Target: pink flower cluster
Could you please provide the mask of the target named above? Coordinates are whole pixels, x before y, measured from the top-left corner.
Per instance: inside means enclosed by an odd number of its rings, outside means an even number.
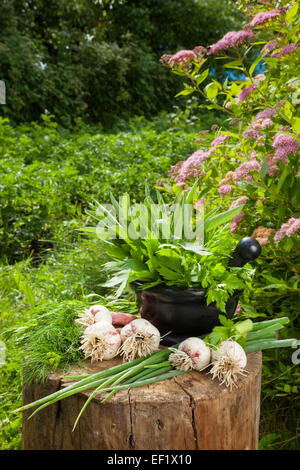
[[[178,65],[182,63],[185,64],[190,61],[196,58],[196,53],[191,50],[180,50],[175,54],[171,56],[168,62],[170,66]]]
[[[176,178],[178,175],[183,163],[183,161],[180,161],[171,167],[171,168],[168,174],[168,177],[169,179]]]
[[[251,27],[255,27],[260,26],[272,20],[277,18],[284,12],[280,9],[274,9],[267,11],[258,13],[252,20],[249,25]]]
[[[248,175],[250,172],[255,171],[260,171],[261,167],[261,163],[260,163],[255,159],[257,158],[251,158],[251,160],[242,163],[234,172],[233,179],[235,182],[240,180]]]
[[[222,197],[227,194],[231,192],[232,188],[231,185],[227,184],[223,184],[225,185],[221,185],[218,189],[220,196]]]
[[[252,121],[250,127],[243,132],[243,136],[246,138],[249,138],[253,140],[257,140],[259,142],[264,139],[261,135],[261,130],[266,129],[274,125],[274,123],[270,117],[274,117],[277,113],[279,108],[285,105],[285,101],[280,101],[273,107],[267,108],[257,113],[256,117]]]
[[[270,153],[266,158],[267,168],[267,174],[270,176],[274,175],[277,172],[278,168],[278,160],[274,158],[274,154]]]
[[[244,218],[245,214],[243,211],[241,211],[234,217],[232,219],[230,227],[230,231],[233,232],[237,229],[242,219]]]
[[[254,35],[253,31],[252,31],[248,29],[245,30],[228,32],[225,36],[216,43],[212,45],[209,49],[208,54],[217,54],[222,51],[224,51],[230,48],[235,47],[239,45],[244,43],[247,39],[252,38]]]
[[[257,154],[253,152],[251,156],[250,160],[244,162],[238,167],[237,167],[235,171],[229,171],[224,178],[220,181],[219,192],[222,197],[230,192],[232,188],[228,183],[231,181],[235,182],[240,181],[244,179],[247,181],[253,181],[253,177],[248,173],[255,171],[260,171],[261,167],[261,163],[256,160]],[[233,203],[238,205],[244,203],[238,200]],[[235,205],[231,205],[230,208],[236,207]]]
[[[220,134],[219,136],[214,139],[211,143],[211,147],[216,147],[223,144],[225,140],[229,138],[229,136],[228,135]]]
[[[254,79],[261,83],[266,79],[266,75],[264,74],[258,74],[256,75],[255,75]]]
[[[169,68],[170,67],[169,62],[172,56],[173,55],[167,54],[163,54],[160,59],[159,61],[160,61],[162,65]]]
[[[245,101],[250,94],[257,88],[257,84],[256,83],[252,83],[248,88],[245,88],[241,90],[236,100],[236,103],[239,103]]]
[[[277,243],[283,238],[286,236],[290,237],[292,235],[298,230],[300,229],[300,218],[290,218],[287,222],[282,224],[279,230],[275,234],[274,238],[274,242]]]
[[[195,209],[199,209],[201,207],[205,205],[205,201],[204,198],[201,198],[201,199],[197,201],[194,203],[194,207]]]
[[[254,129],[251,127],[250,127],[243,132],[243,136],[244,138],[248,138],[253,140],[257,140],[260,136],[261,135],[259,130],[258,129]]]
[[[274,107],[267,108],[261,111],[256,115],[255,120],[263,119],[268,118],[274,117],[277,113],[279,108],[283,107],[286,103],[286,101],[285,100],[281,100],[283,101],[279,101]]]
[[[205,53],[207,53],[207,49],[202,46],[196,46],[193,50],[193,51],[196,55],[198,58],[202,58]]]
[[[228,182],[233,180],[234,173],[233,171],[229,171],[225,176],[225,178],[223,178],[220,182],[221,186],[223,184],[229,183]]]
[[[245,214],[243,211],[240,211],[237,215],[233,217],[231,222],[230,231],[233,232],[236,230],[240,223],[243,218],[244,218]],[[229,209],[232,209],[238,207],[238,206],[246,203],[248,199],[248,197],[246,196],[241,196],[241,197],[237,199],[230,205]]]
[[[271,57],[279,58],[283,56],[291,53],[296,51],[300,44],[292,43],[282,47],[278,52],[273,52],[271,55]]]
[[[256,239],[260,244],[261,245],[267,245],[269,242],[270,237],[275,231],[275,230],[271,228],[267,228],[263,226],[258,226],[253,232],[251,236],[252,237]]]
[[[241,306],[240,304],[239,304],[236,309],[234,313],[234,316],[239,315],[240,312],[242,307]]]
[[[265,44],[265,45],[262,50],[263,54],[264,57],[266,55],[273,50],[278,48],[279,46],[279,44],[277,40],[272,40]]]
[[[180,186],[184,186],[186,181],[194,177],[201,176],[205,174],[204,169],[200,174],[200,167],[201,163],[205,160],[217,150],[218,146],[222,145],[229,136],[227,135],[221,134],[211,142],[211,148],[205,152],[200,149],[195,152],[186,160],[178,163],[172,167],[169,173],[169,179],[174,178],[175,182]]]
[[[176,54],[172,55],[168,54],[165,54],[161,56],[160,61],[164,66],[169,67],[176,66],[180,64],[186,65],[187,63],[196,58],[197,58],[197,56],[195,52],[191,50],[181,50],[176,53]]]
[[[275,156],[274,154],[275,159],[283,161],[283,163],[287,164],[287,158],[289,154],[296,154],[298,150],[299,144],[299,142],[293,137],[289,135],[279,132],[277,132],[273,140],[272,145],[275,150]]]
[[[255,118],[255,119],[259,119],[270,118],[276,115],[277,111],[276,107],[271,107],[263,110],[258,113],[257,114]]]
[[[160,61],[164,66],[169,67],[176,66],[181,64],[185,65],[187,64],[194,59],[196,59],[200,60],[204,55],[207,51],[203,46],[198,46],[191,50],[181,50],[176,53],[172,55],[168,54],[165,54],[161,56]]]
[[[269,118],[264,118],[262,119],[255,119],[253,123],[252,122],[252,127],[255,129],[266,129],[270,127],[274,124],[272,120]]]
[[[229,208],[230,209],[232,209],[244,204],[248,201],[249,198],[246,196],[242,196],[240,197],[234,201],[232,203]]]
[[[174,178],[175,182],[180,186],[184,186],[186,181],[194,177],[206,174],[203,171],[200,175],[200,166],[203,161],[208,157],[208,153],[201,150],[198,150],[192,154],[187,160],[179,162],[171,168],[169,174],[169,178]]]
[[[252,121],[249,128],[244,131],[242,135],[246,138],[249,138],[253,140],[258,140],[259,142],[264,139],[263,138],[262,134],[261,136],[261,131],[270,127],[273,126],[274,122],[272,120],[269,116],[274,114],[277,112],[275,108],[267,108],[267,109],[257,114],[257,115]]]

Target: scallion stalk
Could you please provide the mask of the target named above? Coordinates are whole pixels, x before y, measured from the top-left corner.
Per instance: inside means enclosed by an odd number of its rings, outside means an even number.
[[[284,325],[290,322],[288,317],[281,317],[275,319],[262,321],[253,323],[253,327],[252,331],[260,330],[268,327],[274,324],[278,324],[280,323]]]
[[[273,340],[269,340],[268,339],[264,340],[260,340],[260,341],[246,343],[245,351],[248,353],[256,351],[270,349],[286,347],[292,347],[296,340],[294,339]]]
[[[268,327],[261,329],[262,330],[250,331],[247,335],[247,341],[250,340],[271,337],[275,337],[276,333],[276,332],[285,327],[280,323],[278,324],[274,324]]]

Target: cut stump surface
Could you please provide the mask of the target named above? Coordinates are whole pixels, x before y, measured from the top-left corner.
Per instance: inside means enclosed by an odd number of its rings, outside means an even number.
[[[92,391],[88,391],[70,397],[47,407],[28,420],[27,417],[32,413],[32,409],[23,412],[23,450],[30,450],[154,450],[218,450],[257,449],[258,443],[260,408],[261,366],[262,356],[261,352],[255,352],[248,354],[247,376],[239,378],[238,387],[231,391],[204,371],[187,373],[177,377],[130,390],[119,391],[102,405],[101,401],[106,395],[100,394],[93,398],[80,419],[76,429],[72,432],[73,425],[80,410]],[[62,374],[57,373],[48,377],[46,383],[29,385],[23,389],[24,405],[56,391],[70,383],[60,378]],[[69,376],[96,372],[120,364],[120,358],[92,365],[85,361],[81,366],[68,371]]]

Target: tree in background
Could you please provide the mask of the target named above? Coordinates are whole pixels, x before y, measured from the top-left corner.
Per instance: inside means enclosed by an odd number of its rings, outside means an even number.
[[[156,59],[164,52],[172,52],[181,47],[187,48],[196,43],[206,44],[213,41],[229,29],[233,29],[240,24],[240,14],[231,1],[215,0],[208,2],[201,0],[150,0],[141,1],[131,0],[108,1],[86,0],[28,0],[2,0],[0,10],[0,78],[7,83],[7,106],[1,106],[1,112],[15,123],[40,119],[40,115],[46,110],[55,115],[58,121],[65,126],[71,125],[74,119],[80,116],[88,122],[100,122],[109,128],[118,117],[125,118],[135,114],[151,117],[163,109],[171,109],[180,78],[168,75]]]

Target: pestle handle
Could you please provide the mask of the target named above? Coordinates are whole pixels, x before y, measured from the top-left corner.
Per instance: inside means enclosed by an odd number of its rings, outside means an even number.
[[[258,241],[251,237],[243,237],[238,244],[233,252],[228,264],[229,267],[242,267],[247,263],[256,259],[260,255],[261,251],[261,247]]]

